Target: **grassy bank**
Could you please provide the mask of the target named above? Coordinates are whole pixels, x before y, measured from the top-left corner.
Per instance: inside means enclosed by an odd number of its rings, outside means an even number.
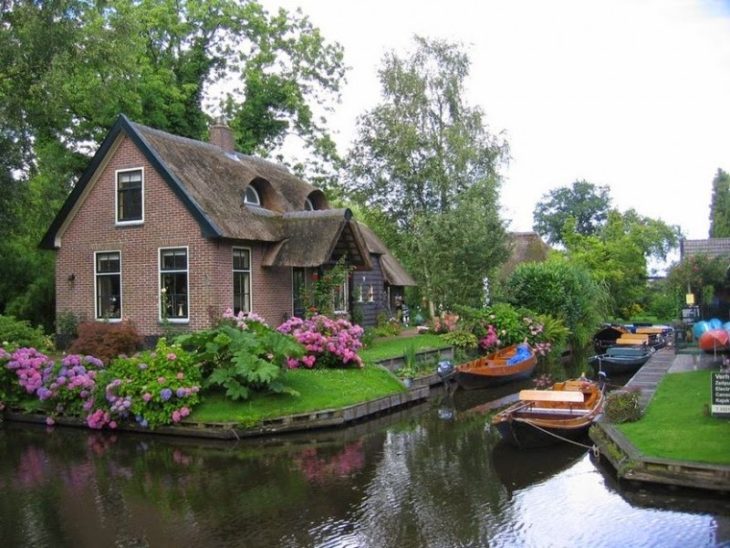
[[[407,337],[396,337],[385,339],[379,339],[373,344],[359,352],[362,359],[368,363],[372,363],[376,361],[405,355],[407,349],[412,345],[414,346],[416,351],[442,348],[448,346],[439,335],[429,333]]]
[[[618,429],[645,455],[654,457],[730,465],[730,420],[709,416],[707,409],[710,402],[711,372],[706,370],[665,375],[643,417],[637,422],[617,425]]]
[[[283,383],[299,392],[300,396],[261,394],[256,394],[251,399],[241,402],[236,402],[216,394],[206,395],[203,401],[192,413],[190,420],[201,422],[232,422],[251,426],[264,419],[318,410],[335,409],[405,391],[403,385],[389,372],[379,367],[367,366],[363,369],[296,369],[287,371]]]

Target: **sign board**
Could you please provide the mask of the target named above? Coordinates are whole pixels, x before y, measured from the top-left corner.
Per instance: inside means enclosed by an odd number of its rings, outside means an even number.
[[[717,417],[730,418],[730,372],[713,372],[711,384],[711,415]]]

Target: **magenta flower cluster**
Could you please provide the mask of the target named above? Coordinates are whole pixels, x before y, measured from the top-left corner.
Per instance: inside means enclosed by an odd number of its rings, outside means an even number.
[[[45,355],[34,348],[21,348],[10,354],[3,349],[0,358],[9,359],[5,366],[9,371],[14,371],[21,387],[29,394],[36,394],[38,390],[43,386],[43,372],[49,367],[53,367],[53,362]]]
[[[353,325],[345,319],[333,320],[323,315],[316,315],[306,320],[295,317],[291,318],[277,328],[279,332],[292,335],[301,344],[305,347],[307,354],[301,358],[288,358],[287,362],[288,368],[297,368],[302,365],[311,368],[317,365],[321,367],[364,366],[357,352],[362,346],[361,338],[364,330],[358,325]]]
[[[483,350],[488,351],[496,348],[499,346],[500,342],[496,329],[492,324],[488,324],[487,331],[485,336],[479,340],[479,345]]]

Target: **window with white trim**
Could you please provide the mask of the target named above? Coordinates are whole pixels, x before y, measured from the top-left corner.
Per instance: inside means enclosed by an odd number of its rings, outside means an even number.
[[[95,255],[95,315],[96,319],[121,319],[121,254],[117,251],[112,252],[96,252]]]
[[[246,187],[244,194],[244,203],[250,205],[261,206],[261,202],[259,194],[257,190],[251,185]]]
[[[159,266],[160,274],[160,319],[167,319],[171,321],[184,321],[189,319],[189,296],[188,273],[188,249],[184,248],[160,248]]]
[[[337,286],[333,288],[333,309],[335,313],[347,313],[349,308],[348,303],[348,291],[349,285],[346,277],[343,282]]]
[[[134,224],[143,222],[143,170],[139,169],[116,171],[116,224],[136,223]]]
[[[233,287],[234,301],[233,306],[234,314],[241,312],[247,313],[251,311],[251,256],[250,249],[233,247]]]

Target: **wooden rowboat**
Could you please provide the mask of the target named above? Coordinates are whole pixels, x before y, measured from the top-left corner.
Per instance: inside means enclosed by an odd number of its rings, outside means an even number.
[[[527,378],[532,374],[537,363],[537,358],[533,350],[525,343],[509,346],[488,355],[455,367],[455,378],[460,387],[467,389],[474,389],[490,387],[520,379]]]
[[[519,397],[519,401],[494,416],[491,421],[506,442],[521,448],[545,446],[564,440],[574,440],[586,434],[590,426],[603,410],[604,394],[598,383],[582,378],[555,383],[550,390],[521,390]]]

